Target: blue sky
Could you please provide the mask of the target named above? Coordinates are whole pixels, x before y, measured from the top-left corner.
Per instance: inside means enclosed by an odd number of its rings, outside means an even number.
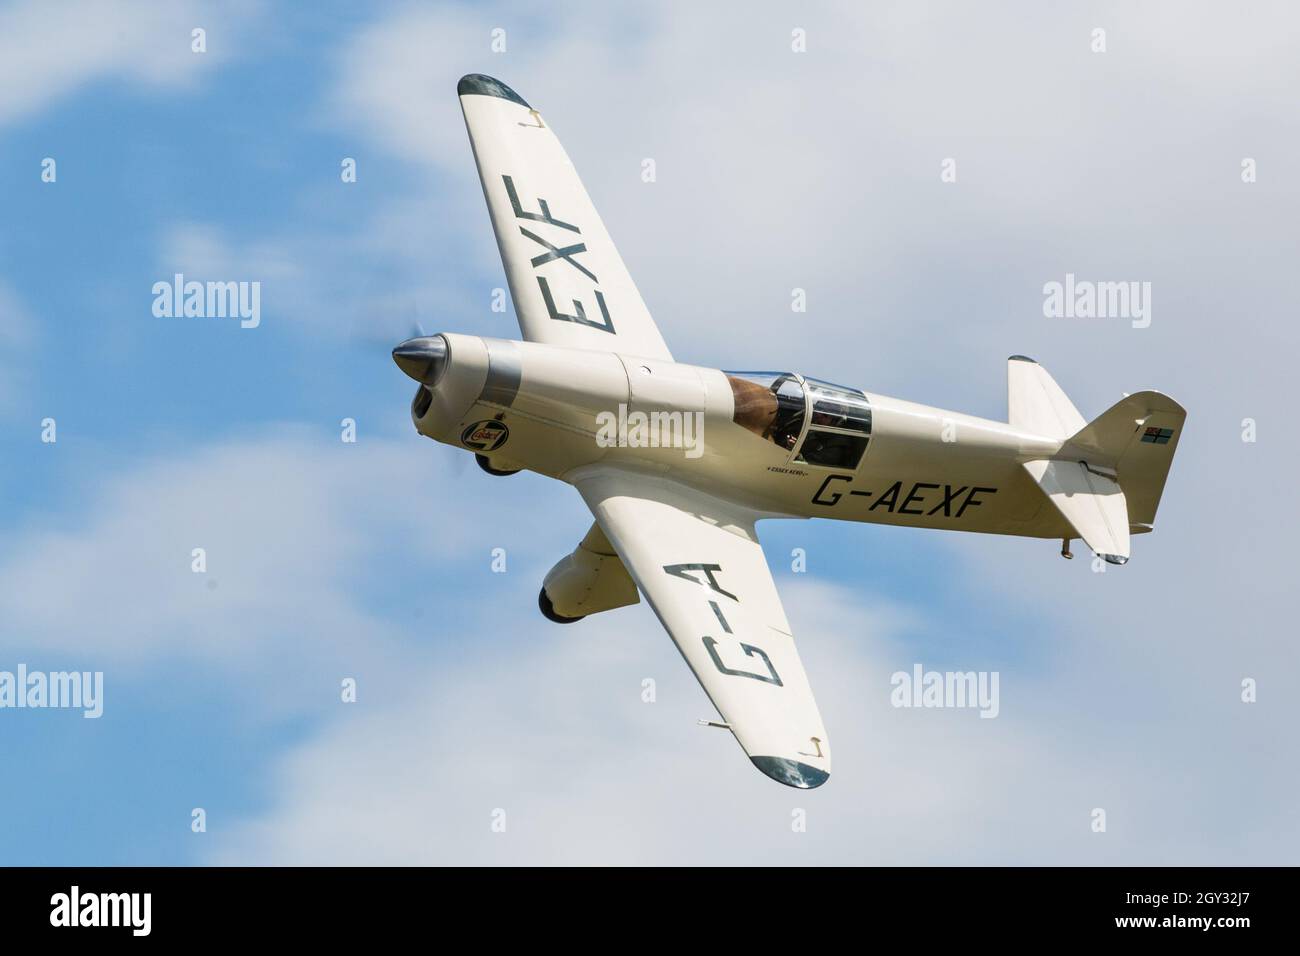
[[[224,4],[15,4],[0,8],[0,379],[0,668],[103,670],[105,714],[0,710],[0,750],[12,772],[0,798],[0,863],[556,862],[1279,863],[1296,861],[1295,646],[1290,632],[1295,463],[1290,386],[1300,135],[1292,119],[1300,68],[1280,38],[1296,27],[1292,9],[1265,4],[1247,21],[1158,4],[971,12],[956,4],[792,5],[646,6],[633,13],[568,3],[543,16],[525,6]],[[694,726],[711,708],[644,604],[560,630],[536,614],[537,585],[591,520],[572,489],[527,474],[500,481],[412,431],[409,385],[387,354],[412,328],[516,336],[513,316],[490,312],[491,290],[504,284],[454,91],[464,72],[496,74],[542,110],[567,147],[677,358],[727,368],[787,366],[817,377],[1000,419],[1005,413],[1005,356],[1038,357],[1089,418],[1139,386],[1162,387],[1191,412],[1155,534],[1135,539],[1132,564],[1100,575],[1042,543],[814,522],[766,522],[760,530],[836,751],[836,776],[817,794],[794,794],[759,777],[726,736]],[[912,666],[1001,672],[1001,716],[891,709],[889,674]],[[1045,319],[1041,287],[1065,274],[1153,283],[1153,325]],[[150,286],[180,270],[195,278],[262,282],[262,324],[152,316]],[[1259,703],[1240,702],[1241,679],[1259,680]],[[791,808],[808,810],[808,833],[790,833]],[[1240,181],[1241,158],[1257,158],[1259,182]],[[207,548],[208,573],[190,573],[193,547]],[[208,53],[190,52],[192,27],[206,27]],[[809,313],[789,312],[794,287],[807,289]],[[958,182],[939,181],[943,158],[957,157]],[[357,703],[339,701],[342,678],[358,680]],[[358,182],[340,182],[342,158],[357,159]],[[510,814],[505,835],[488,830],[494,808]],[[358,442],[339,441],[342,418],[357,420]],[[208,832],[190,832],[192,808],[207,810]],[[1107,808],[1108,832],[1089,830],[1094,807]],[[58,443],[39,441],[45,417],[57,419]],[[807,574],[790,572],[792,549],[808,552]],[[790,51],[791,29],[807,30],[808,52]],[[656,159],[658,182],[640,181],[642,158]],[[57,182],[40,181],[42,158],[57,160]],[[506,574],[489,569],[494,547],[509,554]],[[1260,423],[1257,443],[1240,441],[1246,417]],[[639,699],[644,677],[658,682],[656,704]],[[1107,29],[1107,52],[1088,49],[1095,27]],[[507,52],[490,52],[492,29],[506,29]]]

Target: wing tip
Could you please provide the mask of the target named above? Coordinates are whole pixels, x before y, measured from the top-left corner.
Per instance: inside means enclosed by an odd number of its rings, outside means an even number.
[[[1033,358],[1019,354],[1008,356],[1008,361],[1017,361],[1032,364],[1039,364]]]
[[[482,74],[467,74],[458,81],[457,92],[459,96],[474,95],[486,95],[509,100],[530,109],[530,105],[518,94],[508,86],[496,78]]]
[[[769,777],[785,785],[799,789],[812,789],[820,786],[828,780],[829,772],[798,761],[780,757],[764,756],[750,756],[751,761],[757,769]]]

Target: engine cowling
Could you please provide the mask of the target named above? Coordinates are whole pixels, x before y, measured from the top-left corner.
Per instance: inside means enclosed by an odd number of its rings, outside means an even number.
[[[593,524],[591,529],[573,552],[558,562],[545,577],[539,601],[542,612],[550,619],[562,623],[568,623],[595,613],[638,603],[639,597],[635,584],[597,524]]]

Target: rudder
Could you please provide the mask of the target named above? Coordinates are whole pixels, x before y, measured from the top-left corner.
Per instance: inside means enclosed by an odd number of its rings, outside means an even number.
[[[1129,522],[1135,531],[1149,531],[1152,527],[1186,416],[1186,411],[1178,402],[1158,391],[1146,390],[1126,396],[1071,437],[1063,447],[1059,457],[1069,457],[1114,471],[1128,503]]]

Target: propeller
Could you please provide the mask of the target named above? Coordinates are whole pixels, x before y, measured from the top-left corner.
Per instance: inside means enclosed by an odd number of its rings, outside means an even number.
[[[394,375],[402,375],[391,356],[393,349],[407,339],[428,336],[426,320],[432,317],[429,308],[414,295],[391,292],[392,286],[385,281],[388,277],[378,272],[372,274],[357,302],[349,309],[350,317],[347,336],[350,346],[356,351],[382,358]],[[437,443],[438,454],[451,456],[446,460],[447,473],[455,480],[463,477],[468,462],[473,456],[466,450],[453,448]]]

